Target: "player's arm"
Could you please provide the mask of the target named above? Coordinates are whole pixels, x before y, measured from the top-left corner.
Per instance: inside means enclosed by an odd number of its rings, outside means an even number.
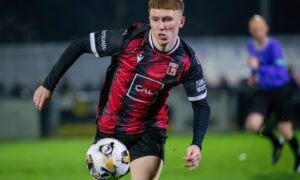
[[[206,99],[207,93],[206,85],[203,76],[202,69],[200,64],[197,60],[193,60],[190,68],[183,83],[185,90],[189,100],[192,104],[193,110],[193,136],[192,145],[187,149],[187,153],[184,159],[187,162],[185,166],[191,170],[197,168],[201,160],[201,148],[203,140],[207,131],[210,113],[210,108],[208,104]]]
[[[248,79],[248,85],[250,86],[254,86],[252,85],[256,84],[257,80],[257,75],[259,66],[259,62],[257,58],[253,56],[249,56],[251,57],[248,57],[248,64],[251,70],[251,74],[249,78]]]
[[[35,104],[36,108],[40,111],[46,102],[50,99],[55,88],[59,81],[65,73],[82,54],[87,53],[93,53],[96,57],[112,56],[117,55],[120,51],[122,47],[123,41],[123,37],[124,31],[109,31],[105,30],[100,32],[92,33],[86,37],[80,38],[73,40],[67,48],[60,57],[50,72],[42,85],[35,91],[33,99]]]
[[[247,48],[249,55],[247,62],[249,67],[250,67],[251,71],[251,75],[249,79],[248,80],[248,85],[252,86],[253,85],[256,83],[258,70],[259,68],[259,61],[257,57],[255,55],[253,47],[250,45],[250,41],[247,46]]]

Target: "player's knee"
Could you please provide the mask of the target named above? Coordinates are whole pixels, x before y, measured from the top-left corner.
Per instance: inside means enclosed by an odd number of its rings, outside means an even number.
[[[284,123],[279,123],[278,125],[278,129],[284,138],[285,140],[289,140],[293,138],[294,134],[294,129],[293,131],[292,123],[288,122],[282,122]]]
[[[251,119],[248,119],[246,122],[246,130],[253,132],[255,132],[259,131],[261,125],[257,123]]]
[[[246,129],[247,131],[256,132],[260,129],[258,128],[256,128],[258,127],[253,124],[249,123],[246,124]]]
[[[257,113],[253,113],[251,114],[247,117],[246,124],[246,128],[248,131],[257,132],[259,131],[262,125],[263,121],[263,116]]]
[[[280,131],[280,132],[285,140],[288,141],[292,139],[294,135],[295,134],[291,131]]]

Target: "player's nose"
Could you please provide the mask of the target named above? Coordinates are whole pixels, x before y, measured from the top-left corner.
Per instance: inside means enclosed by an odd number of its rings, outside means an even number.
[[[160,30],[164,30],[165,28],[165,23],[162,21],[160,21],[159,24],[159,28]]]

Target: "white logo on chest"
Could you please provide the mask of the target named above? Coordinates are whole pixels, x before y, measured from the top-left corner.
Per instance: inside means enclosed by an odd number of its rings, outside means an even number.
[[[136,85],[135,88],[136,91],[142,93],[144,93],[150,96],[156,95],[159,93],[156,91],[151,90],[153,89],[149,89],[145,87],[144,87],[141,85]]]
[[[163,90],[164,85],[163,83],[145,76],[139,75],[141,74],[136,74],[132,81],[127,93],[127,96],[132,99],[139,102],[147,104],[151,104],[154,103],[159,94],[159,92]]]

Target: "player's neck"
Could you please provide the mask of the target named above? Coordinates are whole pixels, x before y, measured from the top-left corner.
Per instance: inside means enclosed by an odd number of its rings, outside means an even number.
[[[164,46],[159,45],[156,40],[152,33],[151,32],[151,37],[153,44],[155,48],[162,52],[168,52],[172,50],[175,46],[177,43],[178,38],[177,37],[170,41],[170,43]]]
[[[269,39],[270,38],[266,37],[261,39],[256,39],[256,44],[258,48],[262,48],[263,47],[268,43]]]

